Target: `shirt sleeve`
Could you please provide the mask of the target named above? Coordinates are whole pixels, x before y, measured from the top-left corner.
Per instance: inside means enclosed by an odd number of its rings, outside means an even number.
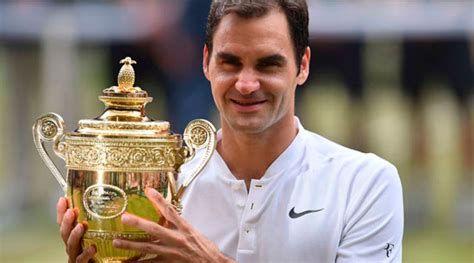
[[[336,262],[340,263],[347,262],[401,262],[402,254],[403,220],[403,205],[402,188],[398,173],[394,166],[384,161],[381,162],[377,160],[363,169],[359,170],[352,181],[353,192],[350,196],[345,216],[345,222],[339,246],[337,253]]]

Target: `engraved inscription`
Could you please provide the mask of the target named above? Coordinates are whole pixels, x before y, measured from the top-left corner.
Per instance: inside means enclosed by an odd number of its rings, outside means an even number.
[[[83,200],[83,204],[87,212],[94,217],[101,219],[112,219],[119,216],[126,210],[128,203],[127,195],[123,190],[118,187],[112,185],[102,184],[96,184],[88,187],[84,193]]]

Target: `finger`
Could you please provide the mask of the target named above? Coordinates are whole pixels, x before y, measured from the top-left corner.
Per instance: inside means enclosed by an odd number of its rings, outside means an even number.
[[[81,239],[84,233],[85,229],[83,225],[81,224],[77,224],[71,232],[71,233],[67,241],[67,251],[70,258],[75,258],[79,256],[81,252]]]
[[[183,226],[183,221],[184,221],[176,210],[174,206],[167,201],[159,192],[152,188],[147,188],[145,192],[147,196],[156,210],[164,217],[165,217],[167,221],[171,222],[174,225],[179,228],[179,226]]]
[[[81,254],[76,258],[76,263],[86,263],[90,260],[92,259],[96,252],[96,248],[94,246],[90,246]]]
[[[63,220],[64,215],[66,212],[68,208],[68,202],[66,198],[64,197],[60,197],[57,203],[56,209],[57,211],[57,224],[60,225]]]
[[[67,241],[71,233],[72,228],[73,229],[76,217],[76,216],[73,210],[68,208],[62,219],[62,221],[60,227],[60,233],[63,240],[66,245],[67,243]]]
[[[124,213],[121,217],[122,223],[133,227],[138,228],[146,232],[152,236],[152,237],[159,238],[161,242],[172,244],[176,244],[178,242],[176,233],[169,229],[165,228],[160,225],[156,223],[128,213]]]
[[[113,246],[117,248],[137,251],[148,254],[157,254],[164,258],[178,258],[180,254],[179,248],[174,248],[168,247],[153,243],[147,242],[140,242],[125,240],[117,239],[113,239]],[[147,261],[139,261],[140,263]]]

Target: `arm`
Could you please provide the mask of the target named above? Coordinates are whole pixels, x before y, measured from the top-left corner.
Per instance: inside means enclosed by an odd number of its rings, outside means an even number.
[[[234,262],[220,252],[216,245],[206,238],[181,217],[171,204],[164,199],[156,190],[149,188],[146,192],[147,197],[149,198],[158,213],[159,213],[166,219],[166,223],[162,225],[147,220],[131,214],[126,213],[122,215],[122,223],[136,227],[143,230],[156,238],[154,241],[146,242],[137,242],[117,239],[112,244],[118,248],[135,250],[149,254],[157,254],[157,258],[144,262],[154,262],[154,260],[158,260],[167,262],[171,261],[188,262]]]
[[[62,197],[58,200],[57,207],[57,222],[60,227],[60,233],[63,240],[66,246],[66,251],[69,257],[68,262],[70,263],[74,262],[79,263],[87,263],[93,257],[96,252],[96,248],[92,246],[83,251],[82,252],[81,243],[81,239],[86,229],[86,225],[80,224],[74,225],[78,214],[78,209],[68,209],[68,202],[66,198]]]
[[[356,176],[353,182],[353,187],[358,189],[354,195],[352,195],[345,215],[345,224],[338,251],[336,262],[401,262],[402,248],[403,224],[403,205],[402,190],[400,180],[396,168],[391,165],[385,165],[370,174],[362,172]]]

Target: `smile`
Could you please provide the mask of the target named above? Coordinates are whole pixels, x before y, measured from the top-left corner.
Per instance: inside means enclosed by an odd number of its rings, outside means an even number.
[[[263,106],[267,100],[251,100],[253,101],[247,100],[238,100],[230,99],[234,108],[238,111],[241,112],[252,112],[259,111]]]
[[[249,106],[261,104],[265,102],[266,102],[266,100],[256,101],[240,101],[231,99],[232,102],[239,105],[244,106]]]

